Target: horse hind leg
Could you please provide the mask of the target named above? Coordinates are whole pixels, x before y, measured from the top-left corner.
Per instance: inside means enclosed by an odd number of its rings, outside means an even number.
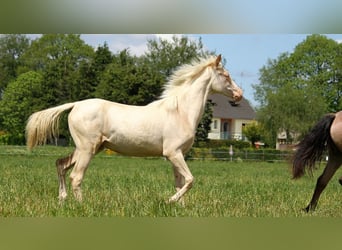
[[[306,213],[315,209],[318,203],[319,198],[321,194],[335,173],[342,163],[342,157],[338,155],[338,156],[334,154],[329,154],[329,159],[325,168],[322,174],[321,175],[317,180],[316,186],[311,200],[307,207],[305,209]]]
[[[67,196],[66,183],[65,176],[67,172],[75,163],[75,151],[68,156],[64,158],[59,158],[61,159],[56,160],[56,165],[59,182],[59,199],[60,201],[64,201],[65,200]]]
[[[183,176],[177,171],[177,167],[175,166],[173,166],[174,175],[175,179],[175,184],[176,192],[179,192],[184,185],[185,184],[185,180]],[[184,200],[184,196],[182,196],[179,200],[178,202],[182,205],[186,204],[185,203]]]

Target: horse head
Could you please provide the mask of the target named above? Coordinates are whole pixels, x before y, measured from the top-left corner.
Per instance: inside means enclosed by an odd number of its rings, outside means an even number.
[[[222,66],[221,62],[222,58],[220,54],[216,59],[215,62],[210,65],[213,69],[215,75],[216,76],[211,79],[213,79],[211,88],[213,92],[220,93],[225,95],[232,99],[234,101],[239,101],[242,99],[243,93],[242,89],[233,81],[228,71]]]

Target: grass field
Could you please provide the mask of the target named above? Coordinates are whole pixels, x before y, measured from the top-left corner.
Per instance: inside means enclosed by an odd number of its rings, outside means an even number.
[[[38,148],[32,152],[27,152],[25,147],[18,147],[0,146],[0,217],[109,217],[116,216],[139,217],[143,216],[150,217],[276,217],[342,217],[342,187],[338,184],[337,179],[341,172],[337,173],[322,195],[316,211],[308,214],[300,210],[307,205],[311,197],[317,177],[322,171],[323,164],[319,170],[314,172],[314,177],[305,177],[296,181],[291,180],[288,163],[246,162],[205,161],[188,161],[189,166],[195,178],[195,183],[193,187],[185,196],[185,207],[178,204],[168,204],[164,201],[174,193],[174,183],[173,174],[170,164],[162,158],[158,159],[132,158],[116,156],[108,156],[104,153],[98,154],[91,163],[82,185],[84,200],[81,204],[74,200],[68,180],[68,198],[64,204],[58,204],[58,184],[56,171],[54,163],[56,159],[71,152],[72,148],[46,146]]]

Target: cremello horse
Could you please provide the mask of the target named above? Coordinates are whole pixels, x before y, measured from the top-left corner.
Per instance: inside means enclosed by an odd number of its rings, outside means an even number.
[[[56,161],[59,183],[59,199],[64,200],[67,196],[65,176],[68,169],[74,166],[70,176],[72,188],[76,199],[82,201],[81,183],[89,163],[96,153],[104,148],[108,148],[121,154],[133,156],[164,156],[172,163],[175,179],[176,193],[170,198],[168,202],[176,202],[191,188],[194,179],[184,159],[184,154],[189,151],[193,143],[196,129],[203,114],[208,94],[214,92],[223,94],[238,102],[242,97],[242,91],[231,78],[228,71],[224,69],[221,63],[221,54],[217,57],[204,58],[191,64],[182,66],[173,74],[168,82],[160,99],[145,106],[130,106],[99,99],[90,99],[69,103],[37,112],[31,115],[26,126],[27,145],[30,150],[37,145],[42,144],[58,136],[58,123],[60,115],[67,110],[71,110],[68,117],[68,122],[70,133],[74,141],[76,148],[70,155]]]

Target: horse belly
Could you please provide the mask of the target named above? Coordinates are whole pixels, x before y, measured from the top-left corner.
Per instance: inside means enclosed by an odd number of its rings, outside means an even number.
[[[114,134],[110,139],[105,141],[104,144],[105,147],[123,155],[136,156],[161,156],[163,151],[162,144],[162,139],[155,136],[142,136],[142,135],[134,137],[129,137],[125,135],[119,134]]]

